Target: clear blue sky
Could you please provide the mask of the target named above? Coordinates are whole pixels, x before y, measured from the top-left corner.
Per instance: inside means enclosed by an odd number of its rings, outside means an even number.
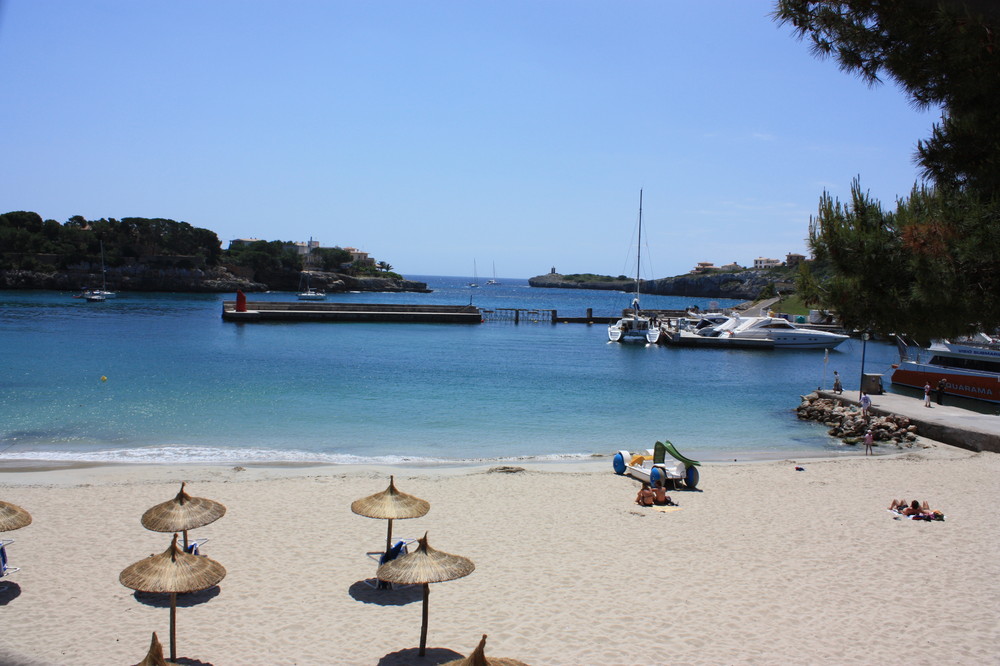
[[[697,261],[752,263],[754,257],[806,253],[808,221],[824,188],[844,199],[854,176],[885,205],[908,193],[919,175],[912,158],[917,140],[928,136],[937,112],[916,110],[892,83],[874,89],[809,54],[808,46],[769,18],[769,0],[494,0],[271,1],[267,0],[0,0],[0,211],[31,210],[62,223],[70,217],[166,217],[214,230],[226,246],[231,238],[306,240],[361,248],[404,274],[470,275],[477,261],[479,276],[526,277],[549,271],[633,274],[638,192],[644,188],[644,278],[686,273]]]

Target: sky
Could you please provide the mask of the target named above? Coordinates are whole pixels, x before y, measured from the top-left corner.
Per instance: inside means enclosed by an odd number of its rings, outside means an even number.
[[[361,249],[405,275],[471,275],[522,278],[550,272],[634,275],[639,194],[643,190],[643,278],[685,274],[698,262],[752,264],[756,256],[783,259],[789,251],[807,255],[808,224],[824,191],[846,200],[853,178],[888,208],[920,178],[913,156],[917,141],[928,136],[939,111],[917,110],[892,82],[874,88],[811,54],[807,44],[770,18],[771,0],[281,0],[0,0],[0,211],[33,210],[46,219],[152,217],[175,219],[217,232],[224,249],[235,238],[304,241]]]

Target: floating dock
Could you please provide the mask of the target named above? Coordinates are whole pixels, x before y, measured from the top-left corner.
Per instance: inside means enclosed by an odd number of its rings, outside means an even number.
[[[344,303],[308,302],[246,302],[245,309],[237,310],[237,301],[224,301],[222,315],[223,321],[242,322],[294,322],[298,321],[323,322],[369,322],[480,324],[483,320],[482,315],[476,306]]]

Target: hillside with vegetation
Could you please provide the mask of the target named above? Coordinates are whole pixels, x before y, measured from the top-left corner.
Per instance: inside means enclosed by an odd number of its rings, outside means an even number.
[[[386,262],[358,262],[343,248],[314,248],[309,255],[300,254],[289,241],[258,241],[223,250],[215,231],[164,218],[131,218],[89,220],[76,215],[64,223],[44,219],[36,212],[16,211],[0,215],[0,288],[72,290],[100,286],[105,279],[109,288],[118,290],[204,292],[299,290],[305,270],[309,272],[311,287],[332,291],[425,291],[427,285],[405,280]]]

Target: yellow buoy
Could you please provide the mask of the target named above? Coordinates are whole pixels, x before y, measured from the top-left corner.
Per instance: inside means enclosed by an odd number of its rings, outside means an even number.
[[[100,380],[103,382],[105,382],[107,381],[107,377],[105,376],[101,376]]]

